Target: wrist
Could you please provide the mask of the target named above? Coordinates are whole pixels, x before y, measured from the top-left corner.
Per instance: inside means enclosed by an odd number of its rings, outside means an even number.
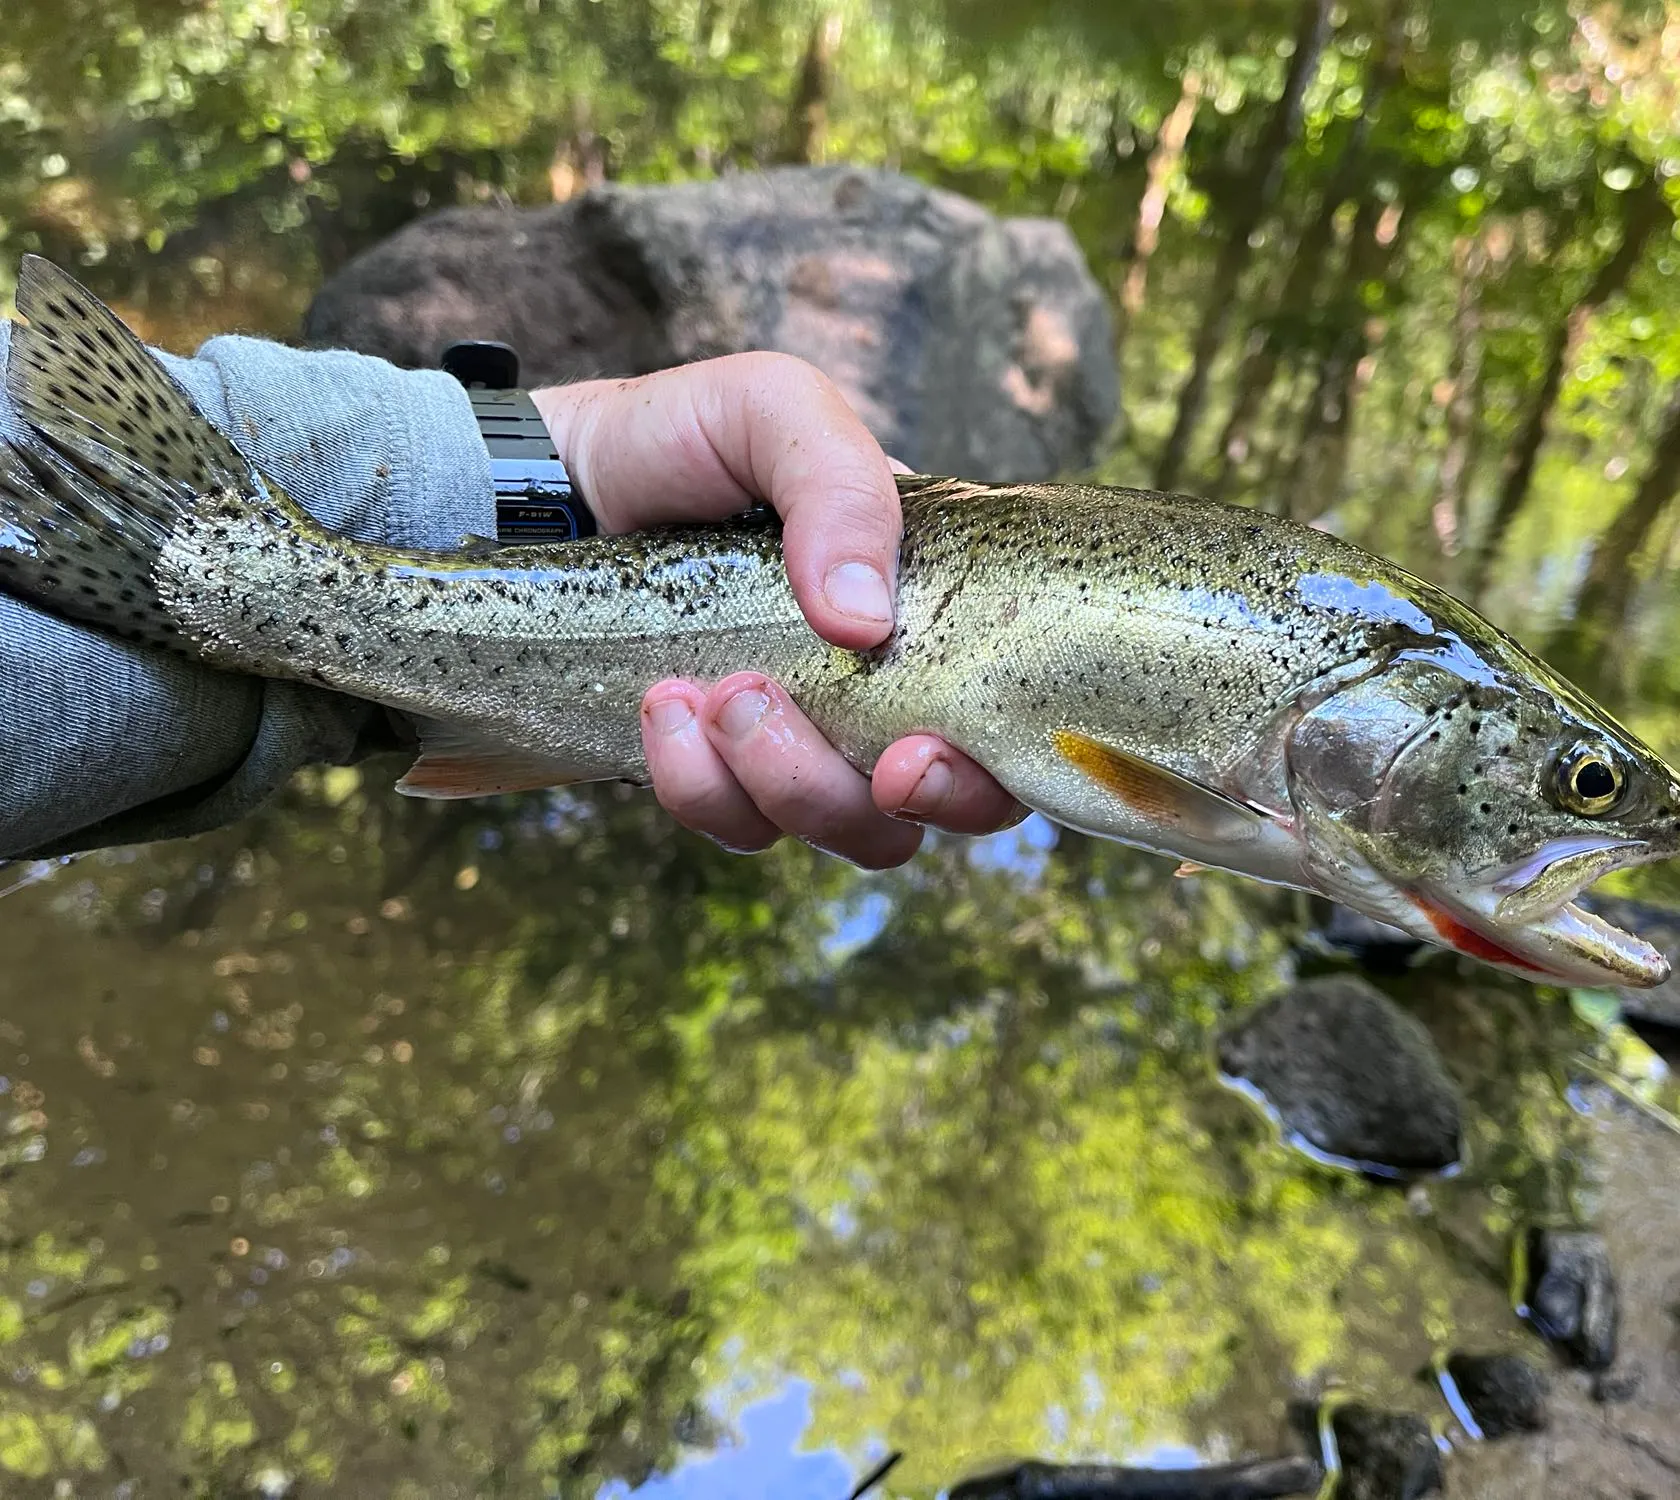
[[[495,510],[495,537],[504,544],[566,542],[597,533],[598,519],[577,483],[546,418],[530,392],[518,385],[518,356],[507,345],[485,341],[461,341],[444,350],[443,368],[464,387],[488,460]]]
[[[542,418],[554,447],[580,493],[585,496],[600,529],[613,530],[605,496],[593,481],[593,432],[603,399],[625,385],[625,381],[597,380],[538,388],[530,392],[531,401]]]

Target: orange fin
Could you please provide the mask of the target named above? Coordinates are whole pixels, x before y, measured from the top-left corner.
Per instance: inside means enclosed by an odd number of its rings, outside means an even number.
[[[1207,870],[1207,866],[1186,860],[1180,863],[1173,873],[1176,878],[1191,878]]]
[[[1150,821],[1205,842],[1232,842],[1250,839],[1267,820],[1264,814],[1200,783],[1094,739],[1076,730],[1054,730],[1052,737],[1056,750],[1068,763]]]
[[[432,799],[475,798],[572,784],[588,778],[569,765],[515,746],[484,739],[445,723],[428,722],[421,725],[421,754],[395,788],[404,795]]]

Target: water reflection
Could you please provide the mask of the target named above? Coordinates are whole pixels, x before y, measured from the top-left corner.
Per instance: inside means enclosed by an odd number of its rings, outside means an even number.
[[[970,1471],[1018,1456],[1245,1455],[1287,1446],[1286,1402],[1334,1382],[1415,1410],[1440,1399],[1413,1377],[1443,1340],[1523,1346],[1507,1302],[1505,1244],[1519,1218],[1580,1211],[1591,1128],[1563,1094],[1569,1052],[1597,1044],[1563,999],[1446,962],[1384,983],[1431,1028],[1467,1097],[1468,1168],[1459,1178],[1400,1192],[1304,1159],[1214,1073],[1213,1029],[1299,968],[1287,941],[1293,898],[1219,877],[1174,881],[1157,862],[1030,824],[982,845],[940,842],[902,872],[868,876],[795,848],[739,859],[673,830],[650,800],[625,791],[427,807],[395,797],[379,767],[309,779],[257,820],[195,841],[84,859],[0,904],[10,961],[0,982],[4,1247],[0,1249],[0,1462],[15,1475],[129,1477],[208,1490],[290,1480],[346,1493],[809,1494],[835,1500],[890,1446],[906,1452],[884,1492],[929,1497]]]
[[[618,1480],[603,1487],[596,1500],[715,1500],[744,1495],[788,1496],[792,1500],[843,1500],[853,1486],[854,1473],[842,1454],[830,1447],[814,1454],[805,1450],[804,1440],[813,1420],[812,1387],[807,1381],[793,1380],[775,1395],[741,1408],[734,1424],[738,1435],[730,1447],[681,1460],[668,1475],[658,1476],[633,1489]]]

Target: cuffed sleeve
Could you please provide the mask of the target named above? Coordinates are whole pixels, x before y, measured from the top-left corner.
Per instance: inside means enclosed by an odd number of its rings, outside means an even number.
[[[0,594],[0,858],[39,857],[189,835],[232,821],[260,805],[305,764],[347,764],[395,739],[383,709],[316,688],[213,670],[76,626]],[[193,358],[158,356],[210,417],[263,472],[324,523],[360,540],[430,548],[454,548],[465,533],[495,534],[489,463],[464,391],[442,372],[410,371],[349,351],[303,351],[260,339],[227,335],[208,341]],[[0,440],[17,420],[0,389]],[[10,324],[0,324],[0,368],[4,367]]]

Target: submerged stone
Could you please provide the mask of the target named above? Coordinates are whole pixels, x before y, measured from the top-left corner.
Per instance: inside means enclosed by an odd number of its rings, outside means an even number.
[[[1602,1372],[1595,1376],[1591,1388],[1592,1399],[1603,1405],[1620,1405],[1633,1400],[1639,1393],[1644,1381],[1643,1371],[1634,1370],[1615,1374]]]
[[[1443,1480],[1442,1456],[1427,1422],[1415,1414],[1381,1412],[1357,1404],[1337,1410],[1332,1421],[1342,1473],[1336,1492],[1337,1500],[1418,1500],[1441,1489]]]
[[[1528,1238],[1528,1283],[1525,1297],[1534,1326],[1576,1365],[1589,1370],[1605,1370],[1614,1362],[1619,1324],[1618,1295],[1608,1251],[1602,1236],[1593,1231],[1533,1229]]]
[[[1438,1171],[1458,1161],[1461,1147],[1461,1108],[1458,1093],[1426,1029],[1368,982],[1350,976],[1326,976],[1305,982],[1231,1024],[1218,1044],[1223,1072],[1254,1087],[1277,1113],[1285,1130],[1330,1157],[1391,1174]]]
[[[1366,968],[1381,972],[1398,972],[1407,968],[1424,945],[1418,939],[1398,928],[1377,920],[1338,903],[1325,903],[1328,910],[1315,930],[1318,940],[1327,948],[1350,957]]]
[[[1551,1385],[1545,1374],[1519,1356],[1454,1353],[1447,1362],[1447,1372],[1482,1436],[1490,1440],[1518,1432],[1543,1430],[1547,1420],[1546,1407]]]

